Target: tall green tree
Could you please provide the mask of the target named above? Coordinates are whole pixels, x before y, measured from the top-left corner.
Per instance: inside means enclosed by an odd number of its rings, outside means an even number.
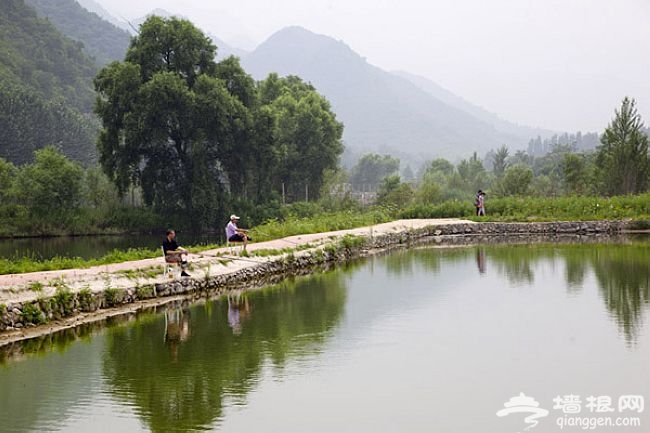
[[[100,163],[123,194],[132,184],[141,186],[146,203],[166,212],[187,212],[195,225],[202,226],[210,223],[220,203],[219,194],[228,190],[230,183],[241,183],[241,179],[231,179],[227,176],[242,165],[237,156],[246,151],[248,129],[251,124],[250,114],[243,102],[234,94],[250,96],[253,92],[245,86],[237,86],[235,82],[244,82],[234,71],[239,65],[230,58],[221,70],[214,60],[216,48],[207,37],[188,21],[175,18],[166,19],[154,16],[143,23],[138,34],[132,41],[124,62],[113,62],[103,69],[94,80],[99,96],[95,109],[104,124],[99,139]],[[230,80],[219,79],[219,74]]]
[[[277,119],[275,143],[280,161],[279,180],[285,187],[287,194],[295,198],[302,197],[303,191],[308,191],[310,199],[318,199],[321,190],[326,170],[338,167],[339,157],[343,150],[342,138],[343,126],[336,118],[327,100],[316,92],[315,88],[310,84],[304,82],[298,77],[290,76],[280,80],[281,91],[275,94],[279,96],[269,104]]]
[[[646,190],[649,184],[650,168],[650,162],[648,152],[648,137],[643,131],[644,125],[640,115],[637,111],[635,100],[625,97],[622,102],[620,110],[615,110],[615,116],[606,129],[601,139],[601,144],[598,148],[596,162],[602,190],[611,195],[630,194],[640,193]]]
[[[132,40],[124,62],[109,63],[95,78],[95,87],[99,94],[96,110],[104,125],[99,138],[100,163],[122,194],[133,186],[141,187],[145,203],[166,214],[189,216],[195,227],[211,226],[217,217],[230,213],[228,208],[235,204],[240,208],[275,200],[284,183],[292,196],[308,189],[310,198],[318,198],[325,171],[337,168],[339,156],[342,152],[342,125],[331,110],[329,103],[312,86],[293,76],[281,78],[274,74],[257,84],[234,56],[215,63],[216,48],[208,38],[188,21],[175,18],[166,19],[154,16],[144,22],[137,37]]]

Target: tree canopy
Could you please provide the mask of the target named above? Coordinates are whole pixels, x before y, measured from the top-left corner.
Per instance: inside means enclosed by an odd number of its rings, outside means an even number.
[[[342,149],[342,124],[338,122],[328,103],[314,88],[297,77],[281,78],[274,74],[256,84],[233,56],[215,63],[216,45],[187,20],[152,16],[142,24],[139,35],[133,39],[123,62],[113,62],[102,69],[95,79],[95,87],[99,94],[95,110],[104,124],[99,139],[100,162],[123,194],[131,186],[142,187],[145,202],[164,212],[188,213],[197,227],[213,224],[215,217],[227,215],[229,206],[235,201],[245,207],[277,198],[283,189],[290,198],[306,188],[317,199],[325,170],[336,168]]]

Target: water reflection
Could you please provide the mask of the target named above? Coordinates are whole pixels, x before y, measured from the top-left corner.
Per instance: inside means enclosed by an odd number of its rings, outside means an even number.
[[[246,294],[238,293],[238,294],[227,296],[228,306],[228,322],[230,327],[232,328],[233,334],[237,335],[241,334],[242,321],[248,320],[251,312],[251,307],[248,298],[249,298]]]
[[[423,248],[393,252],[343,266],[335,273],[321,274],[255,292],[244,293],[195,306],[180,302],[160,312],[120,318],[128,323],[96,333],[83,327],[13,346],[0,370],[0,431],[101,431],[106,424],[116,431],[191,431],[204,429],[228,432],[251,431],[470,431],[478,423],[487,431],[498,431],[496,412],[505,399],[526,389],[548,405],[557,393],[644,394],[648,388],[643,381],[650,343],[647,324],[642,326],[649,304],[650,242],[628,244],[475,246],[467,248]],[[464,407],[476,410],[469,417]]]
[[[517,244],[482,246],[471,248],[435,248],[425,247],[410,251],[394,252],[384,258],[386,268],[389,274],[400,278],[421,271],[431,274],[439,274],[442,263],[468,261],[473,255],[479,275],[485,275],[490,267],[514,286],[531,286],[535,282],[536,272],[562,269],[566,284],[566,292],[572,296],[578,296],[582,293],[586,278],[590,275],[595,275],[601,296],[608,310],[628,343],[635,343],[637,333],[643,323],[643,309],[648,307],[650,302],[650,243],[644,240],[630,242],[623,239],[605,239],[605,243],[590,243],[540,244]]]
[[[180,344],[187,340],[190,336],[190,330],[189,309],[183,308],[173,308],[164,312],[165,322],[165,333],[164,340],[170,349],[171,357],[173,362],[178,362],[178,348]]]
[[[626,340],[630,343],[634,343],[639,329],[643,323],[643,309],[648,307],[650,300],[650,242],[633,242],[622,248],[613,243],[564,245],[560,249],[555,245],[513,246],[494,248],[490,250],[490,260],[494,262],[498,270],[513,284],[524,282],[531,283],[535,280],[535,268],[542,268],[540,264],[545,263],[548,267],[563,264],[567,293],[575,297],[580,294],[588,275],[593,274],[596,278],[601,296],[608,310],[617,323]]]
[[[643,322],[643,308],[647,308],[650,298],[650,248],[646,245],[634,245],[627,248],[596,248],[590,252],[591,264],[597,279],[603,299],[608,310],[616,320],[627,340],[633,342]]]
[[[484,247],[478,247],[476,250],[476,261],[479,273],[481,274],[485,274],[486,270],[486,266],[485,249]]]
[[[0,431],[16,433],[23,432],[52,431],[60,428],[65,419],[72,411],[74,406],[89,400],[100,385],[97,372],[101,370],[101,359],[97,354],[101,352],[103,341],[98,335],[90,339],[84,338],[84,344],[72,344],[80,335],[89,336],[85,331],[76,334],[70,330],[66,332],[31,340],[20,349],[16,347],[12,354],[11,363],[0,366],[0,387]]]
[[[257,382],[264,366],[269,365],[281,370],[290,358],[313,355],[320,352],[324,343],[341,318],[346,300],[346,288],[339,274],[330,273],[299,280],[288,289],[283,285],[258,292],[196,307],[189,310],[174,309],[160,319],[141,322],[136,325],[112,330],[107,336],[107,348],[104,361],[104,373],[110,393],[121,402],[135,407],[138,414],[153,432],[184,431],[209,428],[221,417],[224,407],[233,401],[242,401]],[[165,335],[164,341],[156,336]],[[251,313],[254,304],[255,314]]]

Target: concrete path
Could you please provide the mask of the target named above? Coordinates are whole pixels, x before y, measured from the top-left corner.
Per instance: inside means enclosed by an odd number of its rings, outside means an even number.
[[[132,287],[136,284],[151,284],[169,279],[163,273],[164,261],[162,256],[157,258],[119,263],[85,269],[75,269],[18,274],[0,275],[0,304],[22,302],[36,299],[41,296],[50,296],[54,294],[57,286],[62,284],[72,291],[78,291],[86,287],[96,293],[107,288],[123,288]],[[347,235],[369,236],[400,232],[427,227],[461,223],[473,224],[472,221],[457,219],[414,219],[401,220],[359,228],[321,233],[299,235],[263,242],[250,243],[247,247],[249,253],[261,250],[279,250],[309,245],[314,247],[321,246]],[[226,274],[270,260],[270,258],[257,256],[243,257],[231,253],[230,248],[225,247],[188,255],[188,259],[192,267],[191,273],[193,278],[203,278],[209,275]],[[35,283],[40,283],[44,286],[39,290],[34,289]],[[239,252],[242,247],[236,247]]]

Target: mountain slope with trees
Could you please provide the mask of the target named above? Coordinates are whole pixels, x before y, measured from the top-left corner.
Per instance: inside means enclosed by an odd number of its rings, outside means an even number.
[[[130,40],[130,34],[110,23],[96,14],[85,9],[75,0],[26,0],[27,4],[33,7],[41,17],[45,17],[64,35],[76,41],[83,43],[87,53],[93,57],[98,65],[103,65],[115,60],[119,60],[123,58]]]
[[[95,96],[92,86],[92,78],[97,70],[93,61],[84,53],[82,44],[66,38],[48,21],[38,17],[36,12],[21,0],[5,0],[0,5],[0,96],[0,152],[0,156],[16,163],[32,161],[34,150],[53,144],[71,158],[84,162],[92,162],[95,158],[95,139],[98,124],[91,112]]]

